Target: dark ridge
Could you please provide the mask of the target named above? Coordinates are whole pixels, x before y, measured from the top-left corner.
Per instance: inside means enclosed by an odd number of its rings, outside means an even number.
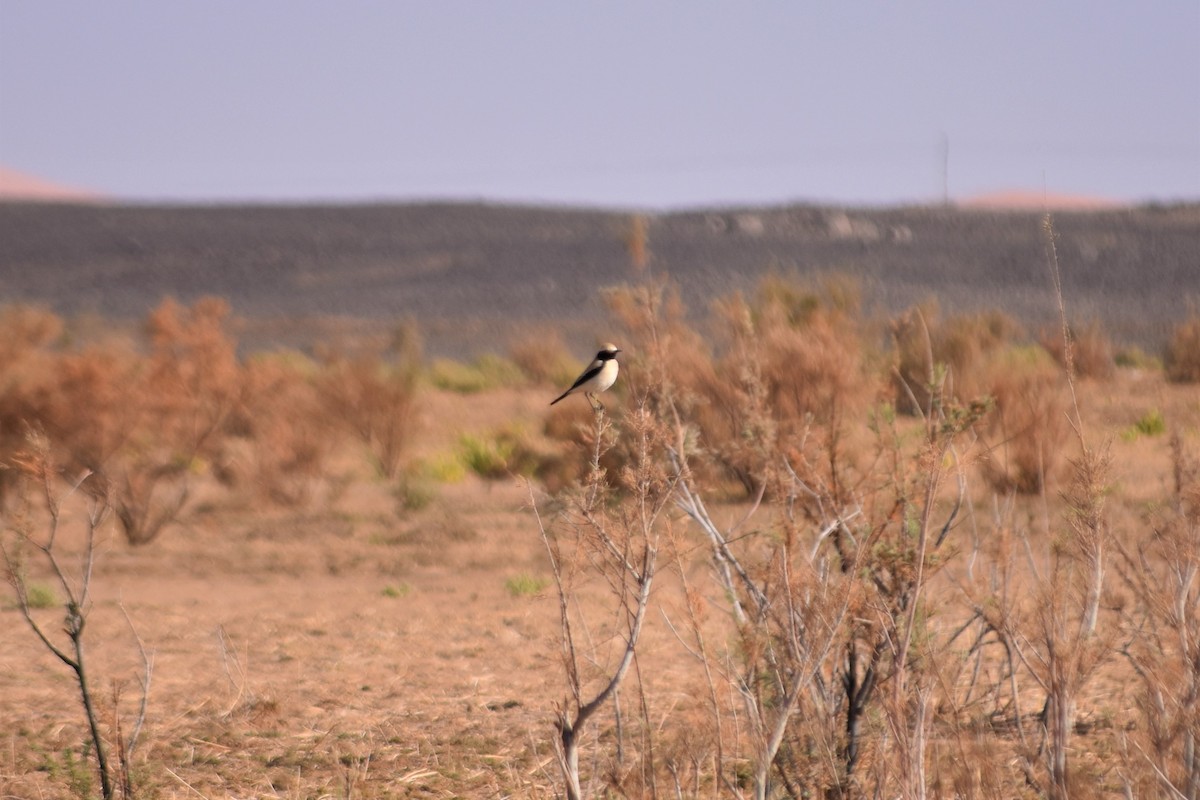
[[[118,321],[140,319],[166,295],[188,302],[210,293],[228,298],[256,346],[304,346],[332,328],[379,328],[409,317],[421,323],[431,354],[460,355],[503,348],[510,333],[531,323],[562,328],[569,342],[586,350],[608,336],[601,289],[634,279],[624,241],[630,217],[617,212],[478,204],[408,204],[248,206],[143,206],[0,203],[0,299],[7,303],[41,303],[64,315],[93,315]],[[704,314],[715,297],[752,288],[765,273],[840,272],[859,279],[869,308],[888,315],[934,297],[945,314],[999,308],[1034,330],[1057,319],[1040,213],[932,207],[861,209],[797,205],[774,208],[698,211],[649,215],[647,228],[652,271],[671,275],[693,313]],[[1100,320],[1116,342],[1157,349],[1200,294],[1200,203],[1053,214],[1058,254],[1069,315]]]

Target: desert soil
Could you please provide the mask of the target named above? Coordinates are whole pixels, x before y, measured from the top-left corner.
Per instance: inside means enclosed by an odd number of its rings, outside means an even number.
[[[130,550],[108,525],[93,582],[94,604],[86,630],[90,668],[100,677],[106,701],[109,679],[123,680],[126,733],[136,710],[138,657],[124,609],[154,660],[150,700],[138,758],[140,776],[160,797],[495,796],[502,786],[534,794],[554,778],[550,735],[559,677],[553,639],[557,613],[552,591],[517,597],[505,587],[509,578],[549,574],[526,487],[514,480],[487,484],[471,477],[438,487],[438,498],[420,513],[400,510],[391,485],[380,480],[355,481],[325,508],[224,508],[198,501],[184,523],[148,546]],[[85,734],[71,673],[35,640],[6,593],[0,612],[6,643],[0,651],[0,797],[69,797],[67,751],[78,753]],[[449,395],[435,399],[443,411],[471,426],[543,399],[502,393],[487,399],[484,417],[468,408],[480,399]],[[423,449],[454,441],[453,432],[426,425]],[[50,632],[61,629],[61,609],[39,613]],[[50,577],[40,569],[34,576],[48,586]]]
[[[216,493],[195,499],[184,521],[148,546],[130,549],[107,526],[93,582],[93,604],[87,630],[88,654],[111,719],[110,681],[121,681],[125,733],[136,711],[138,657],[127,616],[153,658],[153,682],[134,773],[146,797],[447,797],[552,796],[559,779],[553,750],[555,704],[565,693],[557,646],[557,602],[553,590],[514,595],[505,584],[517,576],[550,577],[526,485],[513,479],[486,483],[473,477],[438,485],[432,502],[417,512],[400,507],[394,485],[358,468],[328,500],[290,509]],[[0,798],[66,798],[80,796],[71,776],[92,776],[78,761],[85,732],[72,675],[32,636],[7,593],[0,604],[4,640],[0,661]],[[452,452],[460,430],[485,431],[515,421],[536,427],[549,390],[520,389],[465,395],[430,392],[414,459]],[[1102,431],[1129,426],[1147,407],[1161,407],[1192,437],[1200,427],[1200,407],[1193,389],[1166,386],[1157,378],[1124,374],[1111,385],[1091,387],[1089,416]],[[1116,440],[1119,488],[1130,508],[1161,494],[1170,474],[1164,440]],[[681,652],[656,621],[642,666],[664,713],[686,701],[687,681],[675,675]],[[1131,712],[1118,675],[1095,681],[1082,719],[1119,721]],[[71,507],[63,545],[77,549],[79,508]],[[38,612],[48,630],[58,633],[62,610]],[[45,569],[34,569],[33,578],[49,583]],[[737,509],[717,510],[732,520]]]

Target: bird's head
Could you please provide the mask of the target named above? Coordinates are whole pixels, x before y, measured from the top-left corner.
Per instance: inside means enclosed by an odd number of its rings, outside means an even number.
[[[611,360],[622,350],[612,343],[605,343],[601,348],[597,354],[597,360]]]

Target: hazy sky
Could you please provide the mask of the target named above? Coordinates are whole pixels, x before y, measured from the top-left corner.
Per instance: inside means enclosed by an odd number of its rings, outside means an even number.
[[[0,165],[52,180],[132,199],[284,199],[473,198],[651,207],[800,200],[890,203],[941,199],[945,180],[952,198],[1011,188],[1127,200],[1200,198],[1200,0],[800,3],[523,0],[398,2],[0,0]]]

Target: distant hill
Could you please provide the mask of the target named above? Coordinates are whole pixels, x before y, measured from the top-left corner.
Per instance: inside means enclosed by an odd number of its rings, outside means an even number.
[[[101,196],[92,192],[51,182],[35,176],[0,166],[0,200],[23,202],[87,202],[99,200]]]
[[[305,345],[331,331],[382,328],[405,316],[420,321],[431,353],[460,355],[504,347],[511,332],[531,324],[559,328],[581,352],[609,336],[600,291],[632,278],[625,244],[629,215],[591,210],[474,204],[402,204],[257,206],[135,206],[0,202],[0,294],[5,302],[40,302],[65,315],[88,314],[116,320],[138,319],[168,294],[186,302],[206,294],[224,295],[247,322],[245,335],[254,346]],[[1035,329],[1056,319],[1040,212],[947,207],[863,209],[801,206],[664,213],[647,217],[652,270],[677,280],[693,313],[705,314],[714,298],[737,290],[750,291],[765,273],[844,272],[860,280],[869,308],[886,315],[936,296],[944,313],[1000,308]],[[1100,318],[1115,340],[1155,349],[1200,296],[1200,204],[1055,213],[1057,248],[1069,312],[1075,318]]]

